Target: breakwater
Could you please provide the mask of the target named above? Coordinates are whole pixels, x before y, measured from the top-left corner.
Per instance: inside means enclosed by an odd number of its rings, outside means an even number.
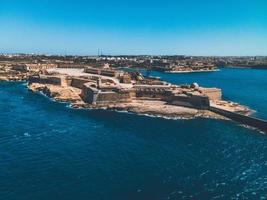
[[[228,111],[218,108],[211,106],[210,109],[211,111],[224,116],[235,121],[240,123],[246,125],[256,128],[263,131],[267,133],[267,121],[265,120],[264,120],[250,116],[243,115],[241,114]]]

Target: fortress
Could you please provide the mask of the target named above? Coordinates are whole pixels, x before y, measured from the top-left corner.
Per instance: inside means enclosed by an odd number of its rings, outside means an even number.
[[[163,81],[156,77],[150,77],[148,72],[146,77],[137,71],[128,70],[131,72],[122,71],[109,67],[114,65],[109,58],[92,58],[70,57],[72,58],[65,57],[61,58],[56,56],[52,58],[45,56],[18,56],[4,57],[4,60],[0,61],[0,81],[27,81],[29,89],[33,91],[39,91],[52,98],[58,101],[69,102],[72,107],[77,108],[86,108],[101,109],[118,110],[141,114],[146,114],[171,118],[185,118],[204,117],[220,119],[231,119],[240,123],[254,127],[267,132],[267,122],[263,120],[251,117],[252,110],[247,107],[231,101],[226,101],[222,99],[222,91],[218,88],[204,88],[195,83],[188,85],[176,85]],[[129,58],[127,65],[124,62],[120,64],[124,66],[131,66],[131,62],[136,62],[135,59]],[[143,64],[151,67],[151,62]],[[140,57],[139,61],[148,58]],[[113,58],[116,60],[122,60],[118,58]],[[159,58],[161,61],[166,59]],[[158,57],[153,60],[157,61]],[[182,72],[187,72],[183,69]]]
[[[208,109],[211,101],[221,100],[221,90],[217,88],[207,88],[199,87],[196,83],[189,85],[174,85],[152,78],[144,78],[142,75],[134,76],[126,72],[118,71],[113,69],[97,68],[87,67],[84,69],[46,69],[45,74],[41,74],[37,76],[31,76],[29,79],[29,84],[35,83],[56,85],[64,87],[73,87],[81,90],[80,96],[85,103],[102,106],[119,103],[128,103],[137,100],[146,100],[144,101],[156,100],[163,101],[171,105],[182,106],[200,109]]]
[[[264,131],[267,131],[267,122],[250,116],[251,110],[246,107],[233,102],[222,100],[222,90],[218,88],[204,88],[195,83],[188,85],[176,85],[162,81],[158,78],[154,77],[145,77],[141,74],[137,72],[126,72],[113,69],[106,65],[104,67],[76,66],[72,69],[69,65],[65,68],[63,65],[45,64],[24,64],[10,64],[3,68],[0,74],[0,79],[7,80],[28,80],[28,86],[31,91],[40,91],[56,100],[61,101],[70,102],[72,107],[79,108],[110,109],[128,111],[136,113],[156,115],[173,118],[180,117],[186,118],[201,117],[218,118],[222,119],[229,118],[246,125],[252,126]]]

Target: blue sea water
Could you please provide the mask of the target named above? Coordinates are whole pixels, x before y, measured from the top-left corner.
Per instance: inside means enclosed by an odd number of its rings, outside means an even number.
[[[180,120],[173,120],[107,111],[87,110],[76,110],[69,108],[66,104],[54,102],[41,95],[29,92],[24,84],[1,82],[0,87],[0,200],[43,200],[63,199],[78,200],[82,199],[125,200],[205,199],[267,199],[267,136],[256,131],[245,128],[233,122],[208,119]],[[153,75],[161,76],[165,80],[175,83],[187,83],[196,82],[205,86],[216,86],[222,88],[225,98],[245,104],[258,111],[254,114],[263,118],[267,118],[267,71],[246,69],[221,69],[221,72],[186,74],[164,74],[153,71]]]

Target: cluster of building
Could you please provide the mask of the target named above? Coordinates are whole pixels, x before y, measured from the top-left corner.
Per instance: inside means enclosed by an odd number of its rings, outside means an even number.
[[[241,57],[235,56],[229,56],[227,57],[216,57],[216,61],[217,65],[222,66],[231,66],[246,67],[263,69],[267,69],[267,56],[245,56]]]
[[[151,70],[156,70],[166,72],[180,72],[184,71],[188,72],[199,71],[211,71],[216,69],[216,66],[214,60],[209,58],[204,59],[201,57],[174,56],[140,56],[132,57],[134,56],[129,57],[125,56],[126,57],[112,57],[104,56],[100,58],[100,60],[108,62],[112,67],[122,67],[143,68],[147,68]]]
[[[266,57],[199,57],[177,56],[101,56],[97,57],[67,56],[23,55],[0,55],[0,80],[28,80],[29,78],[30,83],[35,82],[46,84],[51,84],[74,87],[81,89],[81,96],[86,103],[97,105],[121,102],[130,102],[137,99],[150,100],[154,99],[163,101],[169,104],[205,109],[210,107],[210,101],[219,101],[221,98],[221,90],[217,88],[206,88],[200,87],[196,84],[188,85],[173,85],[152,77],[145,77],[137,72],[126,72],[118,70],[116,67],[141,67],[143,66],[147,68],[171,72],[202,70],[213,70],[217,62],[227,61],[240,62],[246,60],[253,62],[264,62]]]
[[[1,80],[4,81],[11,81],[22,80],[26,80],[27,78],[27,71],[23,72],[14,68],[13,65],[11,65],[7,63],[0,63],[0,82]]]
[[[130,102],[136,99],[151,100],[155,99],[163,101],[169,104],[205,109],[209,107],[211,101],[219,101],[221,98],[221,90],[216,88],[206,88],[200,87],[196,84],[188,85],[173,85],[152,77],[145,77],[137,72],[122,72],[115,67],[143,67],[170,72],[190,71],[205,70],[214,70],[217,62],[221,62],[226,60],[236,62],[247,60],[251,62],[264,62],[266,58],[262,57],[199,57],[177,56],[102,56],[96,57],[68,56],[22,55],[0,55],[0,80],[25,80],[29,79],[30,82],[38,82],[46,84],[51,84],[74,87],[81,89],[81,96],[86,103],[97,105],[121,102]]]
[[[107,65],[114,68],[128,67],[133,68],[146,68],[150,70],[157,70],[167,72],[180,72],[209,71],[213,71],[220,66],[237,66],[244,67],[267,68],[267,56],[252,56],[242,57],[228,56],[224,57],[220,56],[187,56],[183,55],[167,56],[154,56],[150,55],[130,56],[125,55],[111,56],[100,55],[98,56],[73,56],[51,55],[18,54],[0,54],[0,63],[4,63],[15,66],[20,70],[26,69],[32,71],[36,71],[41,69],[52,68],[56,66],[60,68],[84,68],[85,66],[100,67]]]
[[[196,84],[188,85],[173,85],[152,77],[145,77],[141,74],[137,72],[127,72],[121,71],[113,67],[114,63],[120,62],[145,63],[151,66],[157,66],[161,61],[166,69],[175,69],[190,65],[194,65],[200,67],[207,64],[203,61],[196,60],[183,57],[156,57],[142,56],[138,57],[132,56],[130,58],[124,57],[119,57],[119,59],[115,57],[110,58],[106,56],[99,58],[91,58],[96,61],[93,65],[86,64],[82,62],[75,62],[75,59],[87,60],[85,58],[75,57],[63,59],[56,57],[52,59],[48,59],[44,57],[37,58],[31,55],[30,57],[31,61],[26,61],[27,56],[21,57],[17,54],[14,61],[2,61],[3,69],[0,67],[0,75],[11,80],[23,80],[28,79],[30,83],[36,83],[58,85],[64,87],[72,87],[80,89],[83,101],[89,104],[96,105],[107,105],[113,103],[127,103],[137,99],[148,100],[158,100],[163,101],[169,104],[203,109],[207,109],[210,105],[210,100],[220,100],[221,96],[221,90],[216,88],[204,88],[200,87]],[[172,67],[167,67],[169,65]]]
[[[0,80],[28,80],[29,88],[35,91],[42,91],[46,94],[59,100],[68,101],[76,104],[74,106],[101,108],[109,107],[114,108],[131,109],[133,105],[139,107],[138,113],[142,109],[147,109],[146,106],[151,107],[154,112],[167,115],[172,114],[171,109],[175,113],[189,113],[186,111],[181,111],[182,107],[196,108],[186,110],[196,110],[196,115],[200,112],[210,112],[218,114],[250,126],[253,126],[265,131],[267,130],[267,122],[263,120],[258,119],[248,116],[252,111],[246,107],[230,101],[223,101],[221,89],[217,88],[207,88],[201,87],[196,83],[189,85],[175,85],[162,81],[158,78],[148,76],[144,76],[137,71],[120,71],[117,67],[137,67],[169,71],[212,70],[220,62],[238,62],[242,63],[251,60],[246,64],[257,63],[264,63],[267,59],[264,57],[249,57],[245,58],[229,57],[197,57],[175,56],[129,56],[111,57],[107,56],[95,57],[67,56],[53,56],[17,55],[13,56],[7,55],[0,55]],[[145,113],[151,111],[150,107]]]
[[[68,87],[68,86],[78,88],[81,90],[81,96],[84,102],[98,106],[120,103],[128,103],[138,99],[141,100],[160,100],[172,105],[191,107],[201,109],[208,109],[210,105],[211,100],[221,100],[221,90],[217,88],[205,88],[199,87],[196,83],[189,85],[175,85],[162,81],[157,78],[148,77],[144,77],[140,74],[124,72],[109,68],[101,68],[87,67],[83,69],[66,69],[60,68],[48,70],[43,74],[36,75],[29,78],[29,83],[53,84]]]
[[[39,72],[44,70],[53,68],[57,68],[59,66],[56,64],[47,63],[41,64],[43,63],[24,63],[26,64],[22,63],[17,63],[19,64],[15,63],[17,64],[12,64],[11,66],[13,70],[25,72]]]

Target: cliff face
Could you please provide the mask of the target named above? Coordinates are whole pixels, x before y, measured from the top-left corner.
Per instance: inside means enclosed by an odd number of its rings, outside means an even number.
[[[47,85],[36,83],[31,83],[33,84],[29,84],[28,86],[31,91],[36,92],[38,91],[43,93],[47,96],[55,99],[55,100],[74,103],[80,102],[82,101],[80,95],[79,95],[81,91],[79,89],[71,87],[65,87],[54,85]]]

